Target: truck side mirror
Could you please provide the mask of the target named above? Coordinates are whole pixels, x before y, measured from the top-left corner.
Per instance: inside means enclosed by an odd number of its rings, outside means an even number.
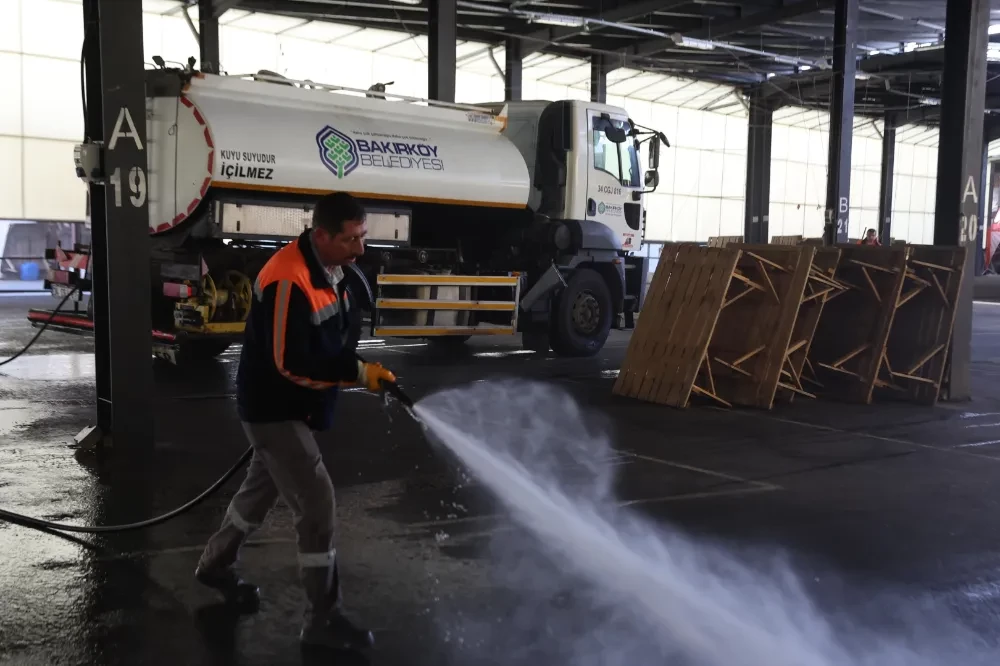
[[[649,145],[649,157],[648,161],[650,169],[657,170],[659,165],[660,144],[660,140],[658,136],[655,135],[650,138]]]
[[[645,174],[644,178],[645,186],[646,187],[654,189],[658,187],[659,181],[659,175],[658,171],[654,170],[648,170]]]

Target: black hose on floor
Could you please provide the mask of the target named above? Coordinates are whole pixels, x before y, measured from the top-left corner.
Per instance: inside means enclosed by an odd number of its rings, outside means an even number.
[[[252,446],[248,448],[228,471],[203,492],[185,504],[165,514],[139,522],[118,525],[104,526],[85,526],[73,525],[51,522],[0,509],[0,519],[9,522],[33,529],[78,533],[117,533],[137,530],[161,524],[192,509],[213,494],[235,475],[251,458],[253,454]]]
[[[252,458],[253,450],[251,445],[227,472],[203,492],[185,504],[165,514],[139,522],[107,526],[82,526],[51,522],[0,509],[0,519],[9,522],[33,529],[77,533],[118,533],[142,529],[161,524],[190,510],[212,495],[236,474]],[[401,403],[412,416],[413,400],[395,383],[383,382],[382,389]]]
[[[0,520],[39,530],[79,533],[113,533],[137,530],[161,524],[190,510],[212,495],[236,474],[251,458],[253,454],[252,446],[247,449],[230,469],[203,492],[185,504],[162,515],[142,521],[127,524],[107,526],[90,526],[70,525],[47,521],[0,509]],[[31,348],[41,335],[46,330],[67,300],[78,290],[77,286],[73,286],[69,292],[62,299],[32,339],[22,349],[12,356],[0,362],[1,367],[17,359]]]
[[[18,358],[30,349],[59,313],[60,310],[72,295],[77,292],[78,287],[74,285],[66,295],[62,299],[49,316],[47,320],[42,324],[38,331],[34,336],[22,349],[12,356],[4,360],[0,361],[0,367],[10,363]]]
[[[0,520],[37,530],[95,534],[106,533],[118,533],[142,529],[161,524],[190,510],[211,496],[236,474],[252,458],[253,450],[251,445],[227,472],[203,492],[185,504],[157,517],[132,523],[107,526],[70,525],[47,521],[0,509]],[[413,402],[395,382],[389,383],[383,382],[382,389],[401,402],[412,415]],[[9,362],[27,350],[38,336],[36,335],[29,345],[15,356],[5,362]],[[72,292],[63,299],[68,298]]]

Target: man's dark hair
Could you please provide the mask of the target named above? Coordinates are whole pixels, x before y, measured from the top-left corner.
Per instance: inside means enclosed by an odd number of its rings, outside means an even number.
[[[312,222],[314,228],[321,228],[331,234],[339,234],[343,229],[344,223],[348,221],[365,221],[365,210],[358,201],[350,194],[343,192],[327,194],[318,200],[313,211]]]

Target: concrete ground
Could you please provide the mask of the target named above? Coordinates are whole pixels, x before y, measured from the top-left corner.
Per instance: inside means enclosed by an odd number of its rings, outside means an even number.
[[[27,293],[42,291],[44,288],[44,280],[39,280],[29,281],[14,279],[0,279],[0,293],[12,292]]]
[[[653,521],[693,533],[750,562],[770,550],[784,551],[822,612],[889,632],[915,613],[921,626],[941,627],[940,615],[952,616],[990,643],[1000,632],[1000,539],[996,513],[1000,492],[1000,305],[979,303],[975,311],[974,401],[928,409],[896,404],[867,407],[804,401],[768,413],[698,407],[681,411],[614,397],[609,392],[629,338],[616,332],[600,356],[580,361],[521,354],[514,341],[480,341],[460,353],[439,354],[418,341],[367,341],[366,355],[394,369],[415,396],[489,377],[514,376],[551,382],[571,392],[589,412],[606,416],[619,451],[617,493]],[[345,596],[352,611],[379,632],[373,664],[560,664],[549,649],[535,639],[545,632],[539,589],[525,589],[501,551],[517,541],[489,497],[397,411],[390,425],[378,399],[364,393],[347,393],[339,406],[339,427],[321,438],[337,492]],[[71,540],[0,522],[0,664],[236,664],[359,663],[299,653],[296,641],[300,606],[290,514],[280,504],[244,553],[245,572],[263,588],[263,609],[253,617],[235,617],[191,579],[203,543],[216,526],[238,484],[236,480],[194,511],[154,530]],[[189,500],[224,472],[246,446],[233,410],[233,377],[238,357],[235,349],[197,371],[156,366],[156,450],[146,458],[117,454],[103,462],[76,456],[64,443],[93,419],[93,360],[89,338],[46,332],[28,354],[0,370],[0,508],[60,522],[114,524],[153,516]],[[0,295],[0,359],[15,353],[34,333],[23,317],[30,306],[51,306],[47,296]],[[520,563],[544,572],[546,564],[530,557]],[[629,665],[665,662],[632,658]],[[625,575],[611,565],[607,576]]]

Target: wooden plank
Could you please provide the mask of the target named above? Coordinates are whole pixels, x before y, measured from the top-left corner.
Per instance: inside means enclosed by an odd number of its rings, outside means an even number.
[[[685,373],[697,372],[697,365],[693,368],[685,367],[686,353],[683,342],[689,334],[692,323],[694,309],[699,295],[692,285],[697,284],[704,269],[704,255],[691,252],[686,249],[677,255],[679,268],[668,309],[664,311],[664,317],[671,323],[662,329],[662,333],[654,346],[650,361],[650,380],[636,396],[643,400],[672,404],[666,401],[666,394],[680,382]],[[683,402],[675,406],[684,406]]]
[[[648,288],[641,319],[649,317],[655,321],[650,325],[636,326],[630,339],[622,369],[616,381],[613,392],[619,395],[631,395],[641,384],[645,376],[646,368],[643,364],[648,357],[657,331],[662,324],[665,304],[668,298],[667,288],[669,279],[674,267],[678,249],[677,245],[670,244],[662,248],[656,270]]]
[[[697,358],[687,345],[703,293],[703,276],[709,275],[706,260],[717,253],[716,249],[695,248],[687,247],[678,253],[678,262],[681,266],[675,286],[675,295],[665,316],[672,323],[664,330],[665,336],[658,341],[651,365],[659,369],[640,395],[640,399],[681,407],[685,407],[691,384],[700,368],[701,358]],[[686,386],[685,395],[680,394],[680,385]]]
[[[676,304],[671,301],[681,296],[673,293],[676,281],[683,278],[679,273],[683,268],[676,263],[680,248],[691,245],[683,243],[667,243],[662,249],[656,272],[648,290],[643,315],[650,322],[643,326],[637,326],[631,337],[626,361],[622,367],[632,369],[627,373],[620,373],[619,378],[620,382],[616,382],[616,391],[623,395],[630,395],[642,389],[643,384],[647,382],[648,368],[646,359],[655,357],[664,332],[668,334],[679,322],[669,318]]]

